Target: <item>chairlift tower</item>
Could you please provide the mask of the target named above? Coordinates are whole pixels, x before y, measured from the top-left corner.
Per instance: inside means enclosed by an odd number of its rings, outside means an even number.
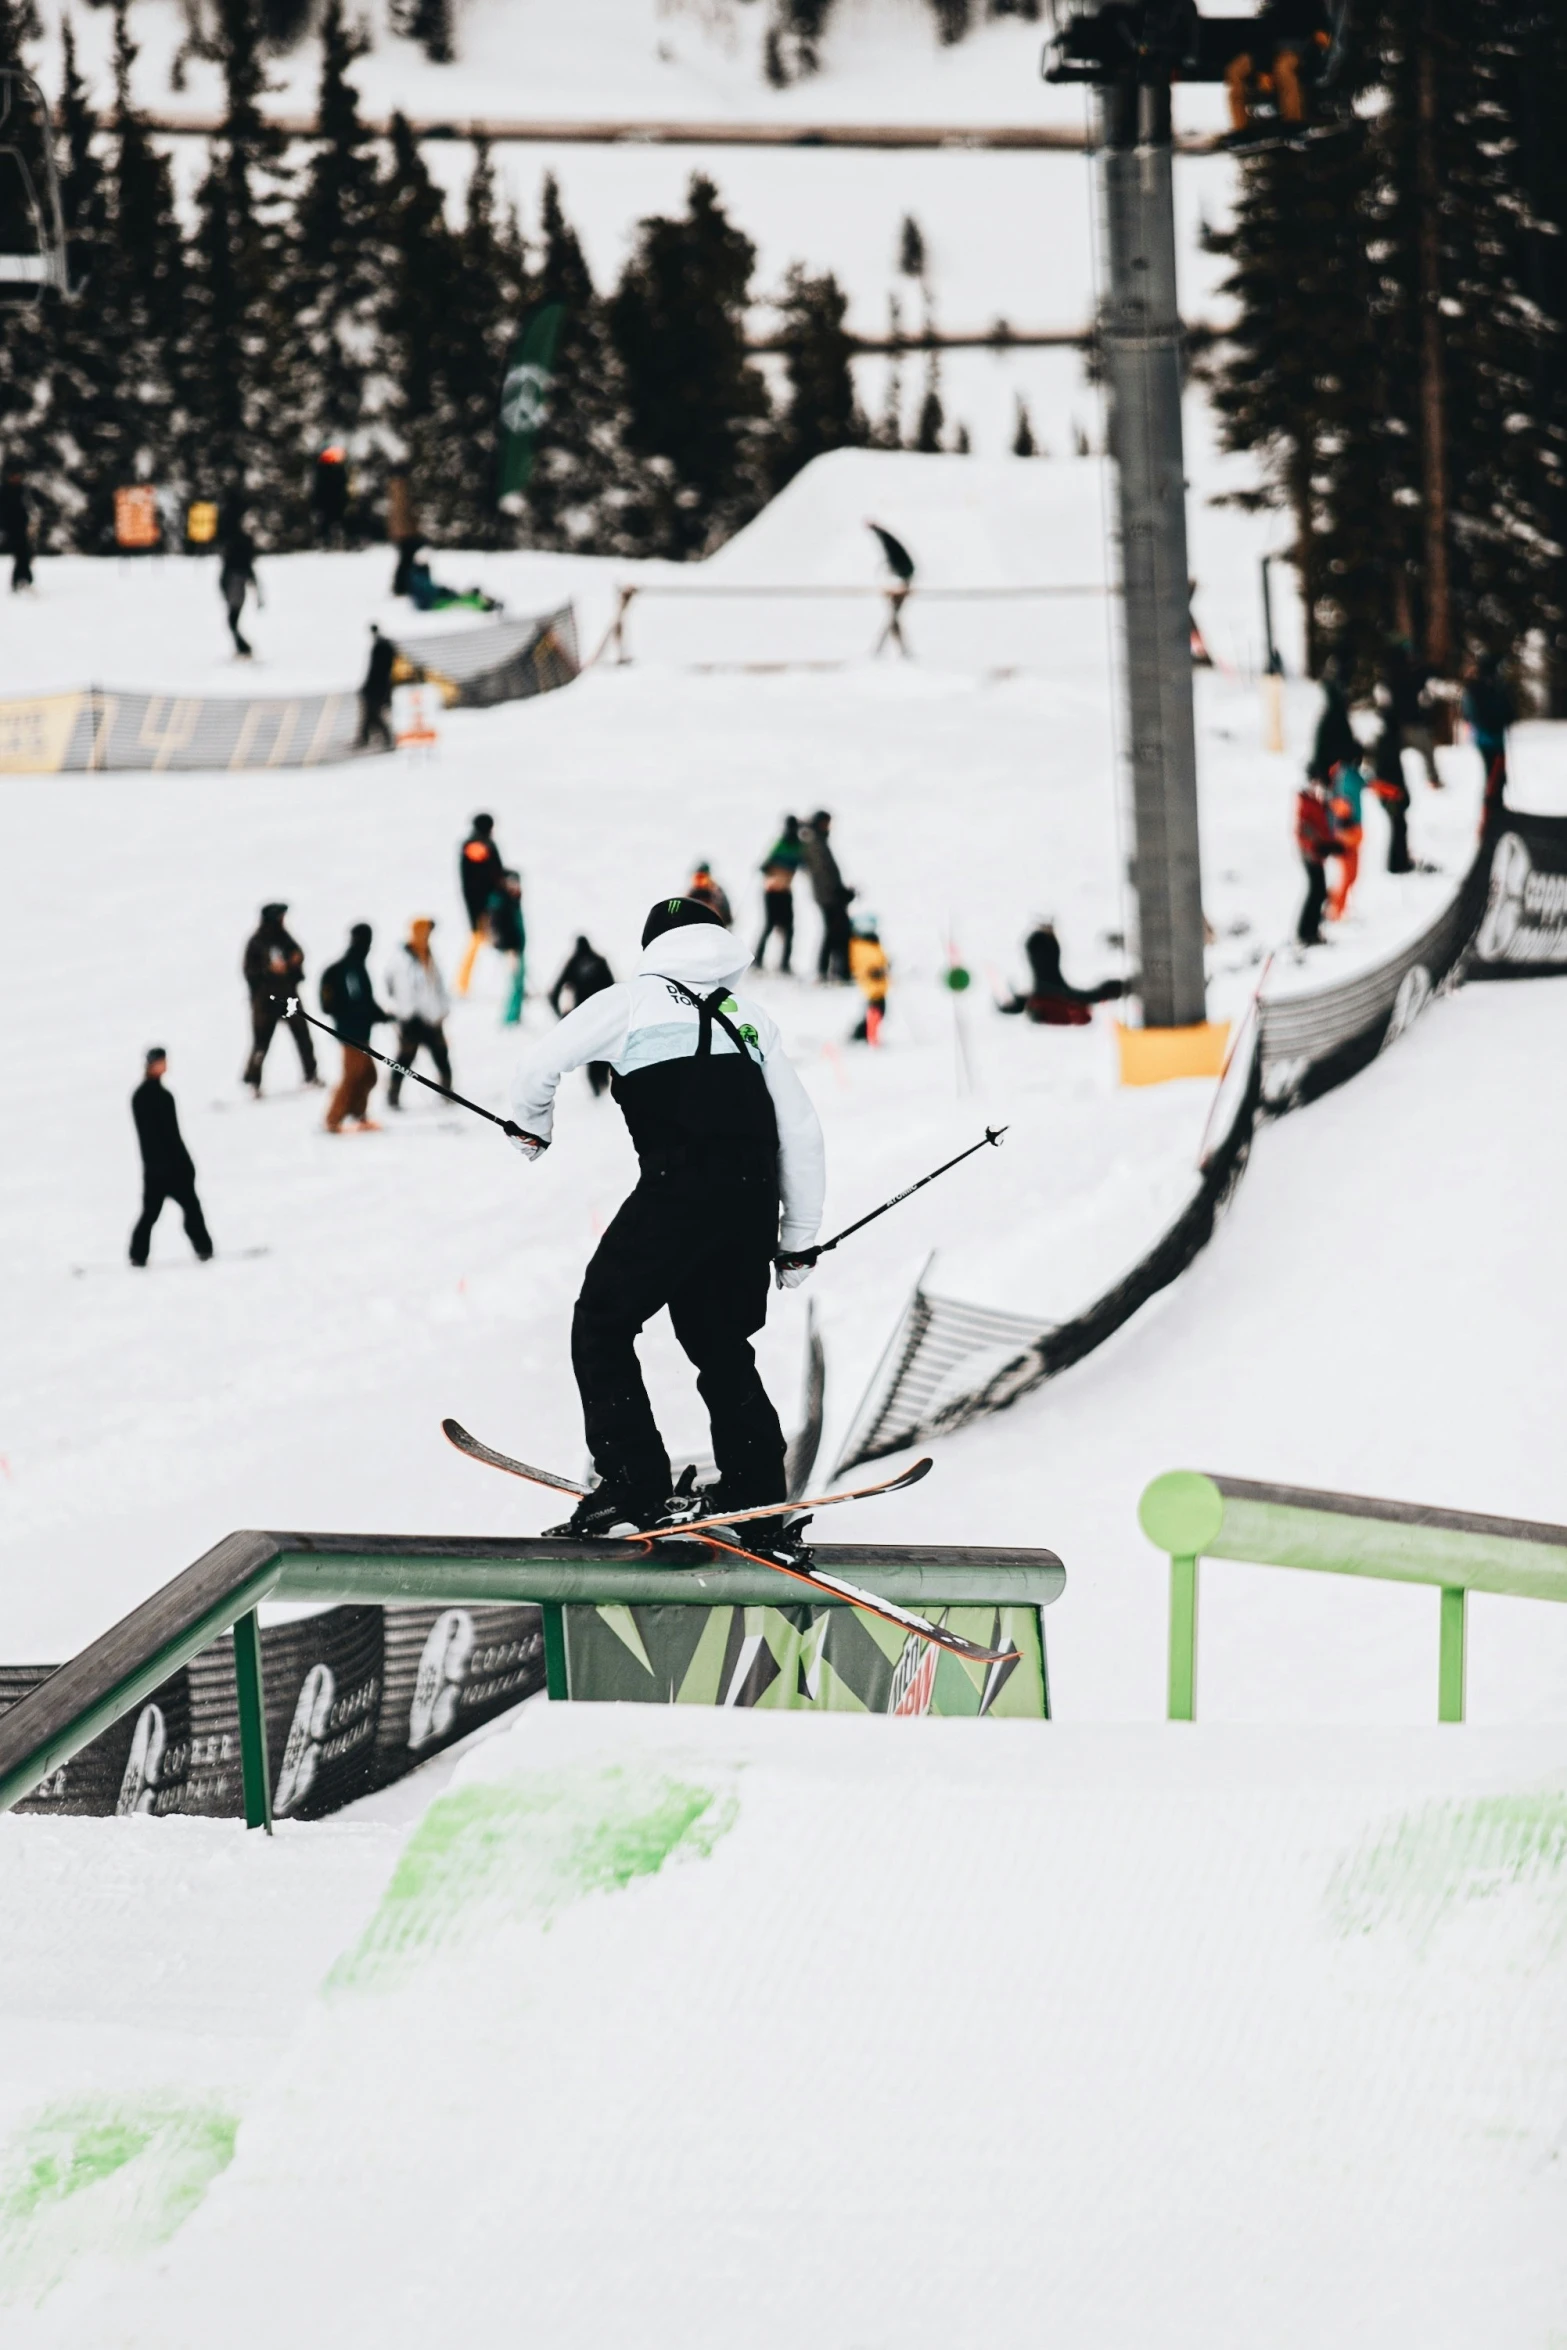
[[[1124,619],[1124,719],[1135,835],[1132,876],[1137,901],[1140,983],[1145,1027],[1193,1027],[1205,1018],[1204,940],[1196,769],[1182,409],[1182,329],[1177,303],[1169,81],[1121,75],[1098,90],[1106,285],[1096,325],[1110,396],[1110,447],[1116,466]]]

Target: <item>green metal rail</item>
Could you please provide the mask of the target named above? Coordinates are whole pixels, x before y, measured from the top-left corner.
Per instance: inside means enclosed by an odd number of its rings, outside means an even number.
[[[1140,1499],[1139,1521],[1147,1537],[1170,1557],[1171,1581],[1167,1718],[1189,1721],[1195,1718],[1199,1559],[1203,1556],[1431,1586],[1439,1589],[1438,1721],[1462,1722],[1465,1708],[1467,1594],[1470,1590],[1567,1602],[1567,1527],[1439,1509],[1408,1503],[1177,1470],[1153,1480]]]
[[[164,1680],[232,1627],[247,1826],[272,1827],[258,1607],[267,1600],[315,1603],[422,1601],[444,1606],[537,1602],[542,1611],[548,1695],[569,1697],[563,1608],[570,1606],[685,1604],[713,1607],[789,1604],[791,1586],[765,1568],[735,1561],[689,1568],[654,1564],[634,1545],[517,1538],[381,1536],[244,1531],[232,1533],[0,1717],[0,1812],[23,1799],[84,1746],[145,1700]],[[1065,1568],[1049,1550],[818,1546],[816,1555],[829,1570],[865,1581],[882,1596],[912,1607],[1006,1604],[1045,1608],[1064,1588]],[[814,1604],[849,1605],[823,1593]]]

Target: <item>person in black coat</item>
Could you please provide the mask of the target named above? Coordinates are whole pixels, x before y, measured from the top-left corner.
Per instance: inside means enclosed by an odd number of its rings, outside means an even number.
[[[549,993],[549,1001],[558,1018],[564,1017],[591,997],[614,984],[613,972],[606,959],[591,944],[585,935],[579,935],[572,953]],[[586,1066],[589,1081],[595,1095],[601,1095],[610,1082],[612,1072],[609,1063],[591,1062]]]
[[[23,469],[11,462],[6,467],[0,485],[0,538],[13,558],[12,592],[33,586],[31,521]]]
[[[260,605],[261,591],[255,568],[256,545],[240,513],[234,511],[228,518],[221,544],[220,588],[237,657],[250,659],[254,650],[241,631],[240,616],[247,594],[253,589]]]
[[[262,906],[259,925],[245,946],[242,969],[250,999],[253,1045],[242,1080],[259,1100],[266,1055],[289,996],[300,996],[304,973],[304,951],[283,924],[288,905],[280,901]],[[296,1043],[306,1086],[321,1085],[309,1025],[298,1010],[287,1021]]]
[[[141,1154],[143,1174],[143,1207],[130,1239],[129,1258],[134,1269],[147,1267],[151,1234],[166,1201],[172,1198],[181,1207],[185,1230],[199,1261],[208,1262],[215,1253],[196,1191],[194,1166],[180,1133],[174,1099],[162,1084],[168,1062],[163,1047],[154,1045],[146,1054],[144,1079],[132,1096],[132,1110]]]
[[[347,1119],[367,1130],[378,1130],[366,1111],[377,1080],[376,1062],[363,1048],[368,1044],[375,1024],[394,1021],[397,1015],[379,1006],[368,969],[368,956],[373,936],[370,924],[360,922],[352,927],[347,953],[323,973],[319,990],[322,1013],[332,1022],[344,1049],[343,1072],[326,1113],[326,1131],[338,1133]]]
[[[1032,977],[1029,992],[999,1003],[998,1008],[1008,1014],[1026,1013],[1032,1023],[1047,1025],[1088,1025],[1093,1005],[1118,999],[1125,991],[1124,982],[1112,980],[1087,989],[1072,985],[1063,974],[1061,945],[1053,921],[1042,916],[1035,924],[1024,943]]]
[[[1326,665],[1321,683],[1324,698],[1307,770],[1309,779],[1326,784],[1331,783],[1334,771],[1340,765],[1359,766],[1361,747],[1350,720],[1347,696],[1345,667],[1339,656],[1332,656]]]
[[[398,648],[393,640],[383,635],[373,621],[370,625],[371,646],[367,668],[360,690],[360,720],[356,748],[369,749],[372,734],[388,752],[395,746],[389,719],[394,671],[398,656]]]

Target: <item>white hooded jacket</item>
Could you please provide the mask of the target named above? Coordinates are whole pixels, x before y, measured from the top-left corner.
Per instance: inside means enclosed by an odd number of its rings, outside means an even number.
[[[551,1137],[555,1092],[564,1073],[591,1062],[608,1062],[619,1076],[697,1053],[701,1022],[697,1007],[664,982],[675,980],[701,997],[724,985],[731,990],[750,964],[750,956],[730,931],[705,922],[667,931],[644,950],[635,978],[609,986],[582,1003],[522,1057],[512,1083],[511,1114],[518,1126],[546,1141]],[[784,1050],[775,1022],[754,1000],[732,994],[723,1009],[759,1062],[771,1098],[777,1127],[782,1250],[808,1248],[819,1230],[825,1189],[825,1144],[814,1107]],[[712,1025],[712,1053],[733,1055],[737,1047],[717,1022]]]

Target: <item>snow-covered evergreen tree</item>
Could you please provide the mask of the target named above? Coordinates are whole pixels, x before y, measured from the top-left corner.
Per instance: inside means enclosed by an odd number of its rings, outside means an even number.
[[[697,173],[690,182],[687,213],[681,218],[647,217],[609,307],[610,328],[626,381],[628,445],[646,463],[655,498],[652,551],[678,555],[701,554],[731,535],[758,511],[766,496],[771,404],[765,381],[746,353],[746,329],[755,247],[728,219],[711,180]]]
[[[619,358],[609,332],[605,305],[594,286],[577,234],[565,216],[555,178],[544,180],[541,219],[542,249],[534,291],[538,303],[558,305],[562,313],[543,419],[538,432],[532,473],[523,497],[523,536],[528,543],[554,549],[631,553],[646,543],[650,529],[646,472],[625,446],[626,403]]]
[[[773,445],[771,483],[776,491],[816,456],[842,446],[866,444],[870,431],[857,403],[852,373],[851,346],[844,324],[848,300],[831,273],[813,277],[797,265],[789,271],[781,304],[783,350],[788,389]]]

